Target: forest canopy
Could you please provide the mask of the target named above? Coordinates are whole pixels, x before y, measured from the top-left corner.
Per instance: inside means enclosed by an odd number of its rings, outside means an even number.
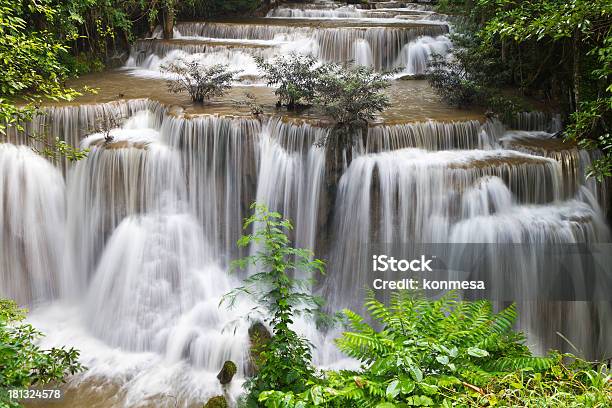
[[[591,174],[600,177],[612,176],[612,138],[610,131],[612,120],[612,2],[605,0],[501,0],[497,1],[489,0],[444,0],[439,2],[439,10],[459,15],[458,32],[454,39],[458,78],[453,89],[443,90],[460,98],[454,98],[458,105],[480,104],[492,109],[507,110],[508,105],[520,110],[519,105],[502,97],[506,88],[518,89],[522,96],[537,98],[563,115],[567,125],[566,138],[577,141],[581,147],[601,150],[606,156],[592,165]],[[453,81],[447,81],[443,82],[444,87]]]
[[[4,130],[6,124],[27,119],[44,100],[69,100],[78,95],[77,91],[65,87],[65,80],[70,77],[116,65],[132,40],[136,37],[152,33],[157,25],[167,26],[166,22],[174,23],[175,19],[183,17],[197,18],[214,16],[219,14],[228,15],[256,9],[259,0],[190,0],[186,1],[168,0],[125,0],[70,0],[66,1],[50,0],[0,0],[0,69],[3,73],[0,83],[0,131]]]

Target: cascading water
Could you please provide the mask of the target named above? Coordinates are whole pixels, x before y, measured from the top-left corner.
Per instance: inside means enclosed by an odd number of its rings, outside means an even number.
[[[311,55],[324,62],[353,63],[383,70],[401,68],[404,75],[420,75],[424,73],[428,61],[433,53],[445,55],[450,47],[447,24],[433,19],[434,13],[422,10],[400,9],[362,10],[352,6],[339,8],[327,5],[320,8],[280,7],[272,10],[266,18],[260,19],[214,22],[189,22],[176,24],[173,40],[161,40],[162,30],[158,28],[151,39],[136,42],[126,65],[135,76],[160,76],[163,65],[182,59],[195,60],[205,65],[224,63],[235,69],[240,69],[242,78],[249,80],[258,73],[253,56],[268,58],[293,53]],[[312,18],[316,18],[317,24],[313,25]]]
[[[227,261],[239,255],[234,245],[250,203],[256,199],[293,219],[296,226],[294,240],[301,246],[320,249],[318,255],[329,259],[327,278],[322,286],[332,307],[359,306],[359,292],[367,282],[361,244],[368,240],[407,242],[417,239],[432,242],[588,242],[606,241],[609,236],[595,197],[570,183],[563,166],[556,158],[499,149],[503,132],[496,123],[433,123],[374,126],[341,179],[332,220],[319,219],[324,201],[325,153],[312,143],[327,136],[329,129],[272,118],[261,120],[207,116],[186,117],[153,108],[134,112],[121,128],[110,131],[113,140],[105,141],[102,133],[85,138],[82,145],[92,148],[88,158],[71,168],[68,175],[68,258],[74,261],[72,266],[45,278],[31,277],[32,282],[68,281],[67,306],[62,303],[35,312],[31,319],[48,333],[47,344],[72,343],[83,351],[85,364],[92,367],[85,378],[74,379],[73,387],[88,381],[121,387],[121,400],[133,404],[165,393],[177,396],[182,404],[203,400],[221,391],[214,375],[226,358],[234,360],[245,370],[248,347],[245,326],[235,335],[224,327],[242,313],[217,308],[220,297],[239,282],[225,273]],[[526,314],[521,323],[539,348],[553,343],[548,332],[560,329],[585,345],[584,335],[551,319],[540,323],[547,310],[553,315],[596,316],[595,323],[605,321],[607,306],[579,303],[570,309],[554,309],[549,305],[525,304]],[[323,366],[349,366],[328,341],[335,334],[318,332],[308,324],[300,323],[300,328],[317,346],[315,361]],[[324,229],[329,229],[334,237],[328,249],[316,242]],[[599,337],[587,351],[595,354],[605,349],[605,338]],[[45,162],[25,147],[8,147],[36,161]],[[144,390],[144,380],[160,382],[159,386]],[[63,186],[59,173],[54,169],[59,185],[60,197]],[[59,133],[74,120],[56,126]],[[46,297],[36,297],[37,302],[57,295],[55,291]],[[241,392],[237,381],[230,395]],[[79,107],[71,108],[75,118],[80,115]],[[57,318],[67,320],[55,328]]]
[[[399,68],[403,68],[403,74],[414,75],[424,74],[427,69],[427,65],[433,54],[442,55],[446,55],[452,45],[450,39],[446,36],[442,36],[434,37],[424,36],[404,46],[399,56],[394,65]]]
[[[3,296],[24,304],[48,300],[57,295],[61,288],[60,275],[62,268],[65,218],[64,183],[60,172],[47,161],[26,147],[0,143],[0,217],[2,221],[0,229],[0,292]]]
[[[528,248],[541,245],[610,243],[610,234],[604,215],[609,206],[609,185],[585,179],[584,172],[597,153],[588,153],[553,137],[560,128],[558,119],[545,114],[520,114],[509,131],[498,120],[429,121],[417,123],[376,123],[355,146],[337,184],[331,187],[325,150],[315,143],[330,135],[330,128],[278,116],[238,117],[186,113],[176,107],[145,99],[100,104],[47,107],[20,131],[9,129],[6,144],[0,144],[0,291],[34,308],[30,320],[47,334],[42,346],[65,344],[80,348],[87,373],[72,378],[67,387],[86,395],[69,406],[133,407],[156,406],[198,406],[214,395],[225,394],[233,404],[248,370],[249,338],[243,317],[253,306],[242,302],[235,311],[219,307],[221,296],[239,285],[243,274],[229,274],[229,262],[246,253],[235,248],[251,203],[257,201],[291,218],[295,226],[291,237],[297,246],[317,250],[316,256],[327,260],[327,275],[313,289],[325,295],[330,308],[361,307],[363,287],[370,286],[368,242],[410,244],[452,244],[451,258],[465,256],[473,245],[518,245],[523,255],[509,260],[487,252],[493,266],[489,282],[521,294],[542,292],[546,283],[532,273],[540,261]],[[195,58],[210,63],[223,61],[256,77],[252,56],[268,58],[295,50],[328,61],[350,61],[380,69],[404,66],[405,74],[420,75],[432,53],[446,53],[449,45],[446,24],[417,24],[434,18],[431,11],[416,6],[393,10],[384,2],[375,11],[318,3],[277,8],[264,21],[178,23],[176,40],[147,39],[135,43],[127,67],[138,74],[157,75],[160,65],[181,58]],[[612,353],[606,326],[612,316],[610,302],[545,302],[519,299],[520,328],[528,331],[530,346],[540,353],[550,346],[563,347],[554,331],[559,331],[578,345],[589,358]],[[58,162],[56,168],[26,146],[41,147],[29,136],[40,133],[91,149],[87,158],[75,164]],[[315,345],[314,361],[322,367],[348,367],[356,362],[341,356],[330,340],[338,333],[318,331],[310,322],[298,321],[295,327]],[[236,361],[240,372],[228,388],[222,388],[215,376],[226,360]],[[588,270],[576,264],[571,284],[576,291],[589,290]],[[509,269],[517,275],[512,284],[505,281]]]

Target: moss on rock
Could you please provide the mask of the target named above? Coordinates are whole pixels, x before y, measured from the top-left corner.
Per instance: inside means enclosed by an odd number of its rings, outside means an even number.
[[[209,399],[209,400],[204,406],[203,408],[229,408],[229,403],[228,405],[227,401],[224,396],[216,396]]]
[[[231,361],[225,361],[221,370],[218,374],[217,377],[221,384],[224,385],[230,383],[237,371],[237,367],[235,363]]]

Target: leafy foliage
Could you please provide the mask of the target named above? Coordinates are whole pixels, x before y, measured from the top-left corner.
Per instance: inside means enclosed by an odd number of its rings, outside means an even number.
[[[428,79],[431,85],[446,103],[461,108],[483,104],[486,97],[486,90],[475,79],[471,78],[470,72],[465,68],[463,64],[457,61],[447,61],[438,55],[434,55],[430,61],[429,68]]]
[[[257,406],[259,394],[263,391],[272,389],[290,392],[303,392],[307,381],[314,377],[314,369],[311,363],[311,345],[291,328],[296,315],[317,315],[323,301],[309,294],[310,280],[293,277],[301,274],[308,276],[316,272],[323,273],[323,262],[317,259],[312,260],[312,252],[304,249],[296,249],[291,246],[288,234],[294,227],[278,213],[269,211],[265,206],[253,204],[254,214],[244,221],[244,229],[253,228],[253,233],[241,237],[238,243],[239,247],[253,246],[257,250],[255,254],[234,262],[234,268],[256,268],[255,272],[245,279],[244,285],[225,295],[222,301],[234,305],[238,297],[244,295],[253,300],[256,306],[252,313],[272,327],[272,339],[262,345],[262,350],[258,350],[257,374],[246,382],[248,406]]]
[[[24,18],[25,14],[37,13],[41,15],[44,21],[51,21],[57,14],[53,9],[32,1],[18,2],[11,0],[0,0],[0,69],[3,73],[0,79],[0,132],[4,133],[7,125],[17,125],[21,122],[30,118],[35,111],[35,107],[44,99],[61,100],[69,100],[77,94],[74,90],[64,88],[62,82],[67,73],[67,69],[60,61],[67,51],[64,45],[55,39],[53,35],[44,29],[39,31],[31,29],[31,22]],[[22,100],[22,104],[17,105],[16,100],[19,96]]]
[[[255,57],[259,70],[263,73],[262,78],[266,81],[268,86],[276,86],[275,94],[279,97],[278,105],[285,105],[291,110],[304,105],[308,105],[314,101],[319,79],[323,72],[324,68],[317,66],[317,60],[311,56],[304,56],[293,53],[288,56],[279,56],[269,61],[264,60],[262,57]]]
[[[43,156],[48,158],[53,161],[57,161],[64,157],[69,161],[74,162],[86,158],[89,152],[89,149],[83,149],[75,147],[57,137],[52,142],[48,142],[46,135],[36,135],[31,138],[35,140],[42,146],[41,148],[35,147],[32,148],[34,151]]]
[[[172,74],[176,77],[168,81],[168,88],[170,92],[176,93],[187,92],[193,101],[198,103],[202,103],[210,98],[224,95],[227,90],[231,88],[232,82],[236,79],[237,71],[231,71],[227,65],[217,64],[210,66],[206,66],[195,60],[178,59],[178,61],[162,66],[162,71]]]
[[[389,105],[388,96],[382,92],[390,86],[389,80],[391,73],[378,73],[369,67],[359,66],[348,68],[335,64],[330,64],[320,79],[317,89],[316,101],[323,109],[326,114],[340,124],[345,125],[356,123],[362,123],[374,119],[375,115],[385,110]]]
[[[494,14],[487,22],[483,30],[483,36],[489,43],[497,37],[514,41],[519,44],[531,43],[556,49],[560,46],[571,47],[572,76],[571,83],[573,98],[573,111],[570,117],[571,125],[568,129],[568,137],[582,142],[583,147],[599,148],[604,152],[604,156],[595,162],[588,174],[600,178],[612,175],[612,156],[609,124],[612,119],[612,87],[609,82],[612,77],[612,4],[605,0],[573,0],[569,1],[553,0],[544,1],[524,1],[519,3],[512,1],[505,1],[501,4],[488,6]],[[559,66],[565,62],[562,57]]]
[[[66,376],[84,370],[78,362],[79,353],[76,349],[55,348],[48,350],[41,349],[36,343],[43,334],[30,325],[21,323],[25,317],[25,311],[21,309],[11,300],[0,300],[0,407],[21,407],[19,403],[10,399],[7,390],[16,389],[25,389],[34,386],[63,381]]]
[[[588,177],[596,177],[599,181],[606,177],[612,177],[612,133],[607,124],[612,118],[612,95],[606,98],[599,98],[593,101],[585,102],[581,103],[581,110],[572,114],[572,122],[568,128],[568,137],[578,142],[579,147],[591,150],[598,149],[603,152],[603,156],[593,161],[591,166],[587,173]]]
[[[446,65],[434,64],[432,79],[434,86],[445,99],[458,106],[481,105],[496,112],[507,103],[498,103],[504,99],[506,87],[518,87],[522,95],[543,99],[547,103],[559,106],[569,125],[566,132],[568,138],[579,142],[581,146],[602,150],[603,156],[593,163],[588,175],[600,178],[611,175],[612,155],[610,148],[610,122],[612,118],[612,88],[609,81],[612,76],[612,7],[609,1],[603,0],[529,0],[525,1],[509,0],[448,0],[439,5],[446,10],[463,14],[467,19],[453,38],[456,47],[453,53],[455,59]],[[512,103],[514,109],[523,109],[520,104]]]
[[[608,407],[612,404],[611,387],[610,382],[612,378],[609,372],[604,366],[594,369],[590,364],[576,359],[572,364],[567,364],[560,360],[548,370],[541,372],[535,372],[529,369],[524,369],[499,377],[495,377],[487,384],[476,392],[456,394],[448,397],[451,406],[516,406],[557,408]]]
[[[547,357],[533,357],[524,343],[524,336],[511,328],[517,316],[514,305],[495,314],[487,301],[461,302],[451,293],[434,302],[402,292],[393,293],[389,306],[370,296],[365,305],[375,324],[367,323],[362,317],[349,310],[343,311],[350,329],[337,340],[338,347],[346,354],[360,361],[363,365],[359,371],[327,371],[324,377],[311,380],[307,389],[301,393],[272,390],[261,394],[260,399],[269,407],[369,407],[386,408],[412,406],[479,406],[496,405],[498,401],[512,402],[518,406],[531,406],[527,401],[537,401],[538,393],[531,391],[519,396],[515,391],[520,383],[523,390],[529,384],[537,384],[548,389],[540,397],[560,398],[559,393],[563,393],[563,401],[604,401],[608,389],[606,374],[587,370],[582,362],[579,371],[572,371],[561,362],[564,356],[554,353]]]
[[[179,3],[179,15],[190,18],[196,18],[222,16],[244,15],[244,13],[252,12],[261,5],[262,1],[258,0],[193,0],[183,3],[184,2]]]
[[[389,98],[384,92],[390,85],[389,79],[392,73],[379,73],[368,67],[358,66],[348,68],[337,64],[328,64],[318,82],[315,102],[329,118],[335,122],[335,126],[325,139],[318,141],[320,145],[328,147],[328,151],[337,153],[353,143],[354,139],[360,135],[365,133],[368,122],[372,120],[389,106]],[[336,157],[332,162],[338,162]]]

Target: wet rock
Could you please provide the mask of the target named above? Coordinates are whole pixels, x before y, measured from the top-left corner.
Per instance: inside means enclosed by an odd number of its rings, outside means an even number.
[[[401,80],[423,80],[427,79],[427,75],[425,74],[407,74],[400,77],[398,78]]]
[[[248,331],[250,342],[250,363],[248,369],[248,374],[253,375],[257,373],[259,360],[264,347],[271,340],[272,336],[264,324],[260,322],[256,322],[250,327]]]
[[[237,371],[237,367],[235,363],[231,361],[225,361],[221,370],[218,374],[217,377],[221,384],[224,385],[230,383],[233,377]]]
[[[228,405],[227,401],[224,396],[216,396],[209,399],[209,400],[204,406],[203,408],[229,408],[229,403]]]

